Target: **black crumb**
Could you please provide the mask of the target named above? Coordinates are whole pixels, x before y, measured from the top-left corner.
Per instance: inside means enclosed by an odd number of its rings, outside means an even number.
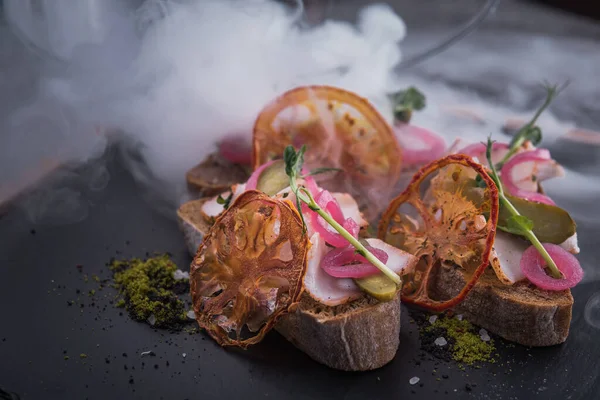
[[[82,272],[83,266],[84,265],[79,264],[77,265],[76,266],[77,270],[80,272]]]
[[[123,353],[122,355],[123,357],[127,357],[127,353]]]
[[[188,281],[179,281],[174,284],[172,291],[177,295],[181,295],[189,293],[190,290],[190,286]]]
[[[36,234],[36,230],[35,229],[31,229],[30,232],[31,235],[35,235]]]
[[[159,368],[158,364],[155,364],[154,367],[154,369],[158,369]]]
[[[472,391],[472,387],[471,385],[467,383],[465,386],[465,390],[468,392],[471,392]]]
[[[411,312],[411,316],[419,327],[421,332],[420,339],[421,344],[420,349],[421,350],[428,353],[436,358],[449,362],[453,360],[451,350],[455,342],[455,340],[446,336],[446,330],[442,328],[424,329],[422,328],[430,326],[428,319],[428,315],[422,312],[413,310]],[[444,346],[439,346],[435,344],[435,340],[439,337],[443,337],[447,340],[448,344]]]
[[[134,384],[134,379],[132,378],[129,379],[129,384]]]

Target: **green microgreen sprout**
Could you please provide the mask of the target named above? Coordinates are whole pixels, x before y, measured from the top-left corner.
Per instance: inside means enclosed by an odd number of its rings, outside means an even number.
[[[355,238],[342,226],[318,205],[310,192],[304,187],[298,185],[297,179],[302,177],[301,172],[304,161],[304,154],[306,150],[306,146],[304,146],[297,152],[293,146],[287,146],[284,152],[284,158],[286,173],[289,177],[291,190],[296,195],[297,209],[301,216],[305,231],[306,225],[301,209],[301,202],[305,203],[309,209],[315,212],[327,222],[355,248],[357,253],[364,257],[399,287],[401,284],[401,278],[393,271],[371,253],[359,240]]]
[[[555,85],[551,85],[547,83],[543,85],[546,90],[546,97],[544,102],[536,112],[530,121],[522,127],[519,130],[513,137],[509,145],[509,150],[500,162],[496,166],[497,171],[501,170],[503,166],[518,150],[526,141],[530,141],[534,146],[540,143],[542,139],[542,133],[540,128],[535,125],[540,116],[560,93],[568,86],[569,82],[568,81],[561,86]]]
[[[394,93],[389,96],[393,104],[393,111],[395,120],[404,123],[409,123],[412,116],[413,110],[420,111],[426,106],[426,100],[424,94],[414,87],[409,87],[410,88]]]
[[[542,256],[546,262],[551,274],[553,278],[561,279],[562,275],[555,263],[532,230],[534,226],[533,222],[528,218],[520,213],[508,199],[505,195],[500,179],[499,179],[496,167],[492,162],[491,156],[493,143],[490,136],[487,143],[486,154],[487,160],[490,166],[490,175],[498,189],[500,204],[503,207],[510,213],[506,226],[498,226],[499,229],[511,233],[523,236],[529,240]]]
[[[217,203],[224,206],[222,207],[227,210],[231,202],[233,196],[233,192],[231,190],[229,194],[226,198],[223,198],[221,194],[217,196]]]

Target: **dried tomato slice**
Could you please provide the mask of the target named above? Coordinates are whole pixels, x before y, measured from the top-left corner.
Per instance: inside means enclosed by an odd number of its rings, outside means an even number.
[[[343,169],[340,173],[317,178],[322,186],[330,190],[348,192],[354,195],[362,206],[370,205],[369,211],[376,214],[383,209],[391,197],[394,187],[400,176],[402,155],[400,146],[391,127],[369,102],[355,94],[338,88],[326,86],[307,86],[290,90],[274,100],[262,110],[255,123],[253,135],[253,167],[255,168],[273,159],[281,158],[285,147],[291,144],[298,148],[304,144],[308,149],[305,162],[309,169],[319,167],[331,167]]]
[[[420,259],[414,272],[404,277],[402,300],[433,311],[442,311],[461,302],[475,284],[488,265],[497,226],[499,201],[497,187],[484,168],[465,155],[451,155],[423,167],[413,178],[406,190],[393,200],[381,219],[378,229],[379,238],[413,254]],[[432,273],[444,262],[453,263],[461,267],[467,283],[455,298],[442,300],[432,299],[429,288]],[[486,185],[479,185],[477,179],[478,174]]]
[[[221,345],[245,347],[259,342],[272,327],[278,317],[287,312],[290,306],[298,301],[303,289],[303,279],[306,268],[306,259],[310,241],[304,233],[300,216],[288,200],[278,200],[256,191],[247,191],[240,196],[215,223],[199,248],[191,266],[190,280],[192,299],[198,323]]]

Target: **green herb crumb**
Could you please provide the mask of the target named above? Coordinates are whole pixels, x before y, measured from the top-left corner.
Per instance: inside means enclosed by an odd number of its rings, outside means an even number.
[[[69,360],[70,357],[68,356],[64,356],[64,360],[67,361],[65,360]]]
[[[81,359],[86,359],[88,357],[87,354],[83,353],[81,353],[80,356]]]
[[[493,338],[486,342],[482,340],[475,326],[465,319],[460,320],[458,318],[446,316],[439,316],[431,326],[425,327],[425,331],[431,331],[435,329],[443,329],[447,337],[453,340],[449,341],[451,347],[450,351],[453,359],[461,364],[472,365],[477,362],[490,362],[494,364],[495,360],[493,357],[495,349]],[[461,365],[461,369],[465,368]]]
[[[115,260],[110,265],[116,287],[119,291],[121,297],[116,303],[116,307],[125,307],[132,318],[138,321],[145,321],[152,320],[151,325],[159,328],[180,329],[180,325],[189,322],[186,313],[184,302],[180,300],[174,290],[182,283],[187,285],[187,281],[183,282],[174,279],[174,273],[178,268],[168,255],[161,255],[143,260],[139,259],[123,260]]]

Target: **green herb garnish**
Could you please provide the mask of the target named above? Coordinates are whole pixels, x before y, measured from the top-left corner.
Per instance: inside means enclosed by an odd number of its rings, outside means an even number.
[[[233,193],[234,192],[229,192],[229,194],[227,198],[224,198],[219,194],[217,198],[217,203],[223,205],[224,210],[228,209],[229,206],[232,199]]]
[[[538,119],[558,94],[568,86],[568,82],[567,82],[561,86],[545,84],[543,85],[547,92],[545,101],[537,111],[529,122],[519,129],[512,139],[509,145],[509,150],[500,162],[496,164],[496,168],[499,172],[503,166],[518,150],[526,141],[530,141],[534,146],[540,143],[542,139],[542,133],[540,128],[535,125]]]
[[[413,87],[409,87],[408,89],[400,91],[389,96],[393,103],[393,111],[395,120],[401,122],[408,123],[411,119],[413,110],[420,111],[425,107],[426,103],[425,96],[420,91]]]
[[[490,176],[495,183],[498,189],[500,204],[510,214],[507,220],[506,226],[498,226],[498,228],[507,232],[523,236],[531,242],[542,256],[546,262],[551,274],[554,278],[561,279],[562,275],[555,263],[532,230],[534,226],[533,221],[520,213],[508,199],[504,193],[502,185],[497,173],[496,167],[492,162],[491,156],[493,143],[490,137],[488,139],[486,151],[486,155],[491,171]]]
[[[401,285],[401,281],[400,277],[372,254],[359,240],[355,238],[326,212],[317,204],[312,195],[306,188],[298,186],[297,179],[301,177],[301,172],[304,161],[304,154],[307,148],[304,146],[297,152],[293,146],[287,146],[284,152],[285,169],[290,181],[290,187],[292,191],[296,196],[297,208],[301,216],[305,231],[306,231],[306,226],[300,203],[303,202],[313,211],[317,213],[353,246],[355,247],[357,253],[364,257],[397,285]]]

